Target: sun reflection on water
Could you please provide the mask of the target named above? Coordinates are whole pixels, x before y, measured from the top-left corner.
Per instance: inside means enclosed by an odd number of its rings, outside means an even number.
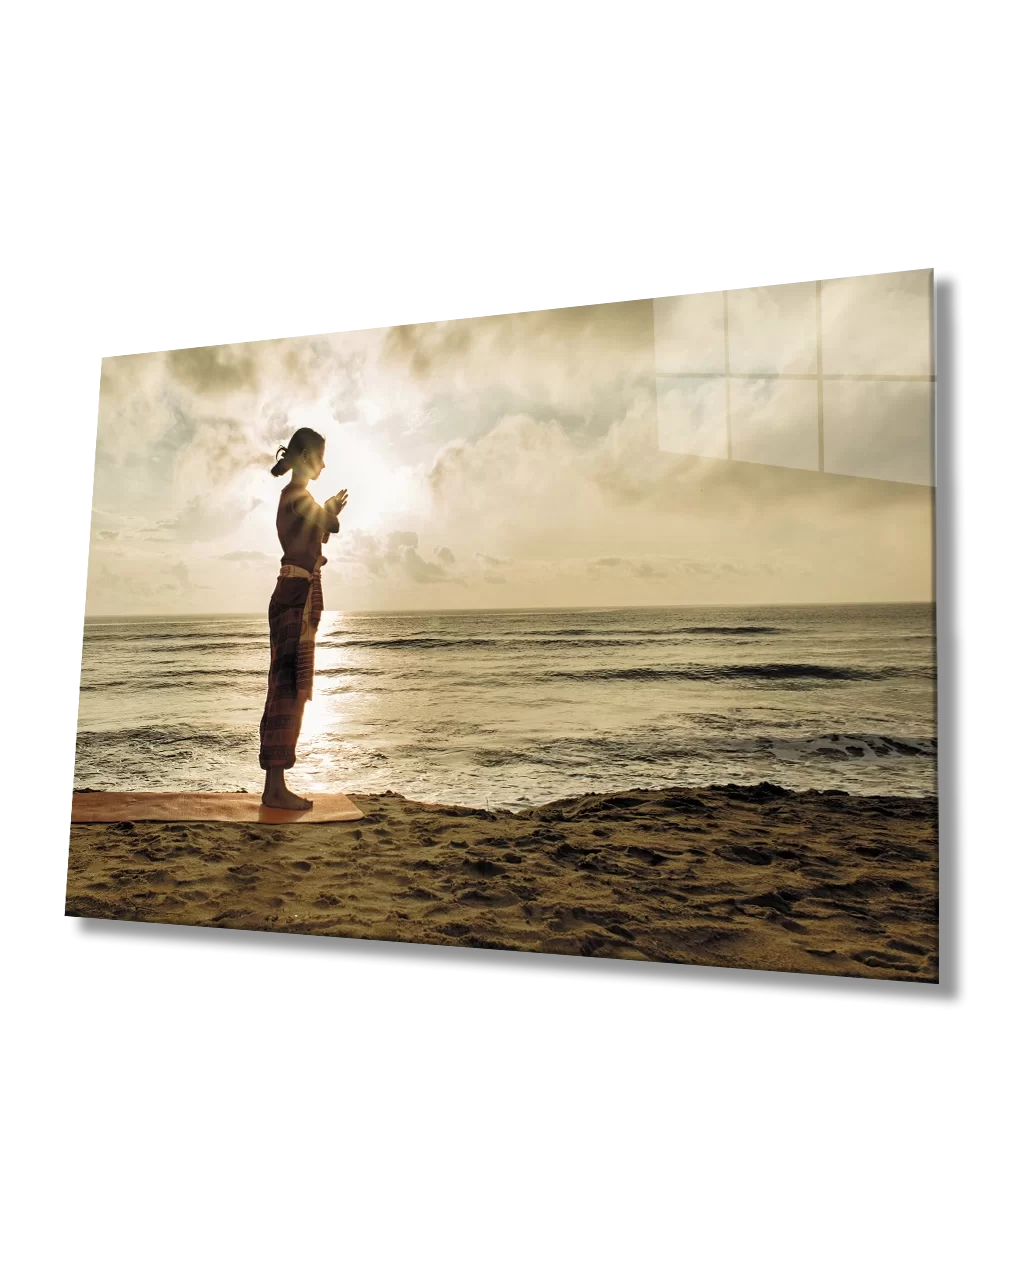
[[[305,706],[302,724],[302,738],[312,747],[320,748],[325,744],[325,740],[336,732],[339,722],[337,699],[327,693],[328,678],[316,676],[314,680],[313,698]]]

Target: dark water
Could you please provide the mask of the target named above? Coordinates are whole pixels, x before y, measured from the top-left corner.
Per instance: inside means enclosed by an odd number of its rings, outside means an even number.
[[[934,609],[930,604],[693,609],[681,608],[397,614],[326,613],[321,622],[314,701],[308,705],[291,785],[303,790],[397,791],[411,798],[515,808],[588,791],[767,780],[792,788],[835,787],[858,793],[934,794],[936,786]],[[88,620],[85,627],[75,786],[105,789],[259,789],[258,738],[269,650],[265,615]]]

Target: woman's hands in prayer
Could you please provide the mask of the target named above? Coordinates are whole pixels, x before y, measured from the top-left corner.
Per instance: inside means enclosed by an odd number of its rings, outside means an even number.
[[[333,517],[338,516],[347,503],[347,489],[343,489],[327,500],[324,504],[324,508],[327,513]]]

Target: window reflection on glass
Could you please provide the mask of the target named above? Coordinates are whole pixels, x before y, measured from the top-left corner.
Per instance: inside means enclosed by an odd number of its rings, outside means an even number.
[[[653,302],[659,447],[667,451],[926,485],[934,484],[932,424],[933,418],[932,270],[922,270],[658,299]]]

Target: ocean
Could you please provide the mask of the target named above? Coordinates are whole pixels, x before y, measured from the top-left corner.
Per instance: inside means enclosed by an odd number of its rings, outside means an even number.
[[[932,604],[718,608],[673,607],[394,613],[325,612],[319,631],[314,700],[307,705],[296,767],[286,776],[295,791],[397,792],[411,799],[515,810],[572,795],[640,787],[770,782],[794,789],[837,788],[858,794],[933,795],[936,790],[935,634]],[[107,790],[260,790],[258,727],[266,690],[269,645],[266,615],[89,618],[85,624],[74,786]]]

